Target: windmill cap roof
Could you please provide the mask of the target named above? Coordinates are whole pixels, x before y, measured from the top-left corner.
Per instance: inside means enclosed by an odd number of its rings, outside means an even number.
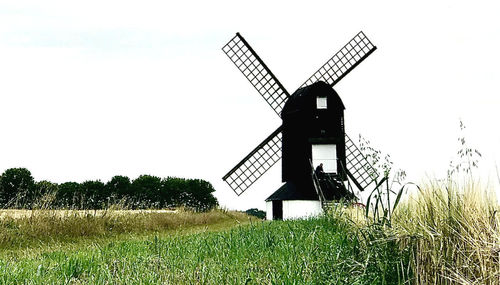
[[[320,97],[327,97],[329,101],[331,106],[337,106],[337,108],[346,109],[341,99],[335,90],[328,84],[322,81],[317,82],[297,90],[292,94],[283,107],[282,116],[289,112],[295,112],[302,109],[306,106],[310,106],[310,108],[315,108],[315,98],[319,96]]]

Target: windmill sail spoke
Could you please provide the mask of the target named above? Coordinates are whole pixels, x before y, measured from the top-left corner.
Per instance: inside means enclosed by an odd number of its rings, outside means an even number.
[[[277,114],[280,115],[283,108],[284,104],[289,96],[289,94],[279,81],[241,35],[238,32],[235,37],[228,42],[222,49],[231,60],[238,68]]]
[[[276,130],[252,151],[239,163],[224,176],[223,178],[238,196],[240,195],[258,179],[281,158],[281,144],[282,136],[281,132],[282,128],[281,126]]]
[[[368,187],[378,177],[378,173],[375,170],[370,164],[365,157],[346,133],[345,137],[346,147],[346,154],[347,174],[358,188],[362,191]]]
[[[312,84],[318,81],[323,81],[333,86],[341,80],[346,75],[374,51],[376,50],[376,46],[373,45],[363,32],[360,32],[352,39],[309,78],[301,87],[304,87]]]

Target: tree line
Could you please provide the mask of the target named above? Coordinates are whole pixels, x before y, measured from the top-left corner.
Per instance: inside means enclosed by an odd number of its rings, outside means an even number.
[[[150,175],[142,175],[133,180],[126,176],[115,176],[105,183],[98,180],[91,180],[80,183],[75,182],[55,183],[48,181],[35,181],[28,169],[24,168],[10,168],[3,172],[0,178],[0,207],[5,208],[35,208],[40,206],[53,208],[90,209],[103,209],[115,204],[121,204],[125,207],[132,209],[186,207],[199,211],[208,210],[218,205],[216,198],[212,194],[215,190],[209,182],[199,179],[189,179],[173,177],[162,178]]]

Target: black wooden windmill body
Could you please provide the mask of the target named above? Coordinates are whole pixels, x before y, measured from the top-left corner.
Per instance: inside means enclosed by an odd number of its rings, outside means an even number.
[[[282,186],[266,199],[268,219],[285,219],[317,214],[330,201],[355,198],[350,184],[351,180],[361,192],[367,188],[376,177],[375,171],[349,137],[344,132],[344,106],[341,99],[332,87],[337,83],[373,52],[376,48],[363,33],[359,33],[331,58],[296,91],[291,96],[246,41],[238,32],[222,49],[282,120],[283,124],[274,131],[239,163],[226,174],[223,178],[238,196],[248,188],[282,157]],[[314,170],[322,162],[324,173],[320,178]]]

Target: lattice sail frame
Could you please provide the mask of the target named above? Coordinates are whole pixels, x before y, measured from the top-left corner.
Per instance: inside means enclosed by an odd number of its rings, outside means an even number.
[[[347,173],[357,187],[362,191],[365,189],[373,182],[377,179],[379,175],[373,167],[347,134],[345,135],[346,149],[346,163]]]
[[[222,49],[230,59],[238,68],[277,114],[280,115],[286,101],[290,95],[270,70],[241,35],[238,32]]]
[[[318,81],[323,81],[333,86],[337,83],[373,52],[376,48],[365,35],[361,30],[356,36],[352,39],[321,67],[307,80],[301,85],[301,88],[312,84]]]
[[[252,151],[239,163],[222,178],[239,197],[246,189],[247,189],[277,162],[281,159],[281,154],[282,128],[281,126],[276,130]]]

